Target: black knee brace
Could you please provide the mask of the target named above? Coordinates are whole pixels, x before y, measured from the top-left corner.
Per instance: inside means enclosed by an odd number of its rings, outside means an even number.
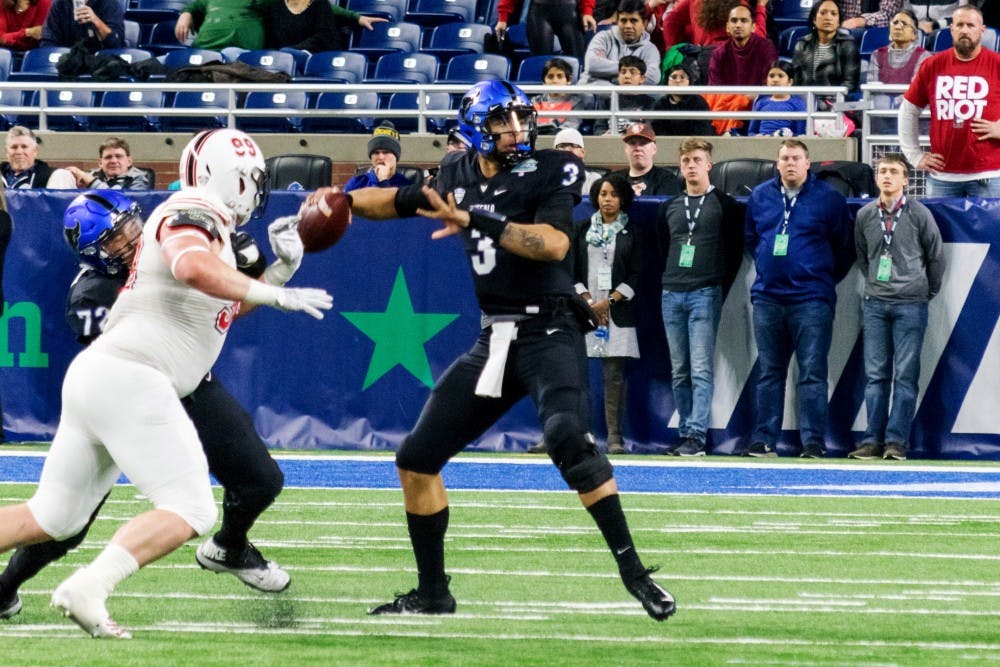
[[[571,413],[559,413],[546,420],[544,427],[544,435],[550,457],[560,471],[568,486],[579,493],[587,493],[596,489],[613,477],[613,467],[604,454],[598,451],[592,438],[584,431],[578,417]]]

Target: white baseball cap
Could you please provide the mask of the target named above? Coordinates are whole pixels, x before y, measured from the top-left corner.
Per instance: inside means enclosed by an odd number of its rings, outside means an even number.
[[[565,128],[558,132],[555,136],[553,145],[557,147],[564,144],[570,144],[584,148],[584,142],[581,133],[575,129]]]

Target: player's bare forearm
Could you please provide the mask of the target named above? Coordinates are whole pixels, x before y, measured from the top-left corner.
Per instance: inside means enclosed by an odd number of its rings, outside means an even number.
[[[177,258],[172,268],[175,278],[186,285],[213,297],[235,301],[242,301],[247,293],[251,279],[225,263],[216,255],[210,252],[197,251],[187,253]]]
[[[513,253],[526,258],[541,261],[559,261],[563,259],[569,250],[569,240],[566,234],[546,223],[536,224],[527,224],[511,222],[506,225],[500,239],[500,246]]]
[[[351,209],[352,213],[370,220],[385,220],[399,217],[395,207],[395,196],[398,188],[378,188],[371,187],[355,190],[349,193],[352,199]]]

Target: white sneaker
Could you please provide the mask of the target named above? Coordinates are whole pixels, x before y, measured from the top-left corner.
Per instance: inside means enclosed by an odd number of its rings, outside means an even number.
[[[87,575],[84,569],[79,569],[57,587],[52,596],[51,605],[62,610],[63,614],[75,622],[86,632],[95,638],[131,639],[132,635],[111,619],[105,605],[107,594],[99,584]]]
[[[22,608],[22,602],[19,596],[15,592],[14,597],[4,602],[0,602],[0,619],[8,619],[18,614]]]
[[[231,573],[248,586],[263,592],[281,592],[288,588],[291,576],[273,561],[266,560],[252,543],[248,542],[246,548],[238,552],[230,553],[211,538],[198,547],[195,559],[202,568],[217,573]]]

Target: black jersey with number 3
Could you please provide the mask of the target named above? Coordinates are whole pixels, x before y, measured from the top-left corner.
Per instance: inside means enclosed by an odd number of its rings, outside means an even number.
[[[585,176],[583,164],[576,156],[566,151],[540,150],[531,157],[487,179],[480,171],[476,151],[446,156],[432,185],[443,196],[454,194],[458,207],[464,210],[479,209],[503,214],[512,223],[547,223],[572,238],[573,209],[581,201],[581,187]],[[477,230],[469,229],[463,234],[480,308],[487,314],[507,313],[513,308],[538,304],[544,296],[574,294],[570,252],[563,261],[539,261],[521,257],[504,249]]]

